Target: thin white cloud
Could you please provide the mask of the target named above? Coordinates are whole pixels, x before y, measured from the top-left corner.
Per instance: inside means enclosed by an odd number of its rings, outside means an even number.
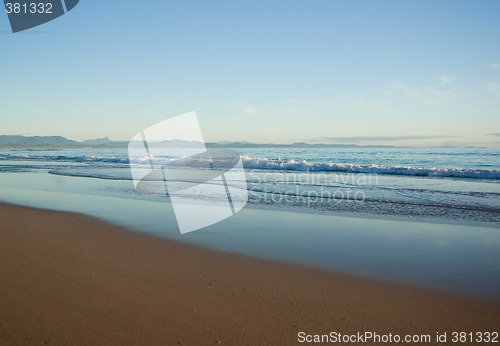
[[[484,62],[483,65],[485,67],[493,69],[497,69],[500,68],[500,62],[487,62],[489,63]]]
[[[243,104],[238,102],[234,104],[243,111],[243,113],[248,116],[262,116],[266,114],[265,112],[253,106],[248,104]]]
[[[302,103],[302,99],[298,97],[293,97],[289,99],[288,98],[288,103],[291,104],[295,104]]]
[[[458,76],[447,75],[443,75],[440,77],[436,79],[438,85],[445,85],[450,83],[456,79],[457,77]]]
[[[335,96],[337,97],[326,98],[325,102],[326,104],[338,110],[363,111],[371,111],[384,110],[387,106],[387,102],[384,100],[377,100],[369,99],[362,97]]]
[[[429,80],[418,85],[413,85],[399,81],[395,81],[387,85],[378,86],[374,87],[374,90],[389,97],[403,96],[417,100],[424,104],[432,104],[448,102],[455,96],[453,92],[445,87],[445,86],[458,77],[454,76],[446,76],[444,75],[436,79]]]
[[[494,93],[499,93],[500,95],[500,85],[496,83],[488,83],[484,85],[487,90],[488,91]]]
[[[402,93],[403,93],[411,88],[408,84],[398,81],[394,81],[388,85],[377,86],[373,88],[377,91],[383,94],[388,95],[392,95]]]

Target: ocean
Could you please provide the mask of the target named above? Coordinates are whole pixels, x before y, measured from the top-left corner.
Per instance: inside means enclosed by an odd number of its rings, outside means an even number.
[[[248,189],[248,203],[240,213],[219,223],[185,235],[180,234],[168,195],[152,191],[148,194],[140,194],[135,190],[130,169],[143,163],[129,160],[126,149],[12,150],[0,150],[0,201],[28,206],[81,213],[156,236],[193,243],[215,249],[277,260],[294,262],[326,269],[480,295],[500,298],[500,154],[497,149],[475,148],[275,148],[235,149],[242,157]],[[189,181],[193,171],[204,170],[185,159],[178,169],[183,179]],[[167,163],[172,163],[173,157],[159,157]]]
[[[292,209],[296,211],[350,213],[378,216],[394,216],[400,218],[418,218],[437,221],[471,223],[480,222],[486,225],[498,226],[500,222],[500,153],[496,149],[418,148],[350,148],[298,149],[260,148],[256,149],[239,149],[246,172],[250,206],[263,208]],[[87,149],[83,150],[26,150],[0,151],[0,172],[29,172],[100,180],[101,190],[86,193],[116,196],[126,198],[142,198],[156,200],[154,196],[139,196],[131,184],[115,184],[119,181],[132,181],[130,166],[127,150],[105,150]]]

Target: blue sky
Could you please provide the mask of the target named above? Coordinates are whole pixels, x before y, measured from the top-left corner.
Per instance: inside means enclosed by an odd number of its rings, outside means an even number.
[[[0,13],[0,109],[2,134],[61,135],[77,140],[107,136],[116,140],[128,140],[142,129],[172,116],[196,110],[206,141],[225,140],[285,143],[299,141],[371,144],[440,145],[484,145],[500,147],[500,1],[208,1],[82,1],[73,11],[49,23],[22,33],[11,34],[6,13]]]

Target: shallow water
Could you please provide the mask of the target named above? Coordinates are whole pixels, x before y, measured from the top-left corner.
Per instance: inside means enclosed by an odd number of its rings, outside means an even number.
[[[108,180],[52,175],[46,170],[31,170],[27,172],[7,173],[0,174],[0,200],[22,205],[83,213],[120,225],[157,236],[201,245],[216,249],[259,257],[305,264],[327,269],[483,296],[500,298],[500,230],[495,227],[482,227],[451,224],[414,222],[377,219],[367,217],[351,217],[337,216],[333,213],[323,214],[277,210],[256,209],[248,206],[234,216],[221,222],[192,233],[180,236],[172,206],[164,196],[147,196],[135,194],[132,182],[128,180]]]

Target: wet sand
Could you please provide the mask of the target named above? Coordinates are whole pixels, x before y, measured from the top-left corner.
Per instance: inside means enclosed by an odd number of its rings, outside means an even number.
[[[319,270],[291,264],[280,263],[213,251],[190,245],[164,240],[133,232],[76,214],[40,210],[0,204],[0,344],[89,344],[204,345],[215,344],[238,345],[286,345],[298,343],[298,335],[328,334],[335,331],[343,334],[371,332],[381,334],[429,334],[434,342],[436,333],[447,332],[450,345],[453,332],[500,332],[500,302],[446,293]]]

